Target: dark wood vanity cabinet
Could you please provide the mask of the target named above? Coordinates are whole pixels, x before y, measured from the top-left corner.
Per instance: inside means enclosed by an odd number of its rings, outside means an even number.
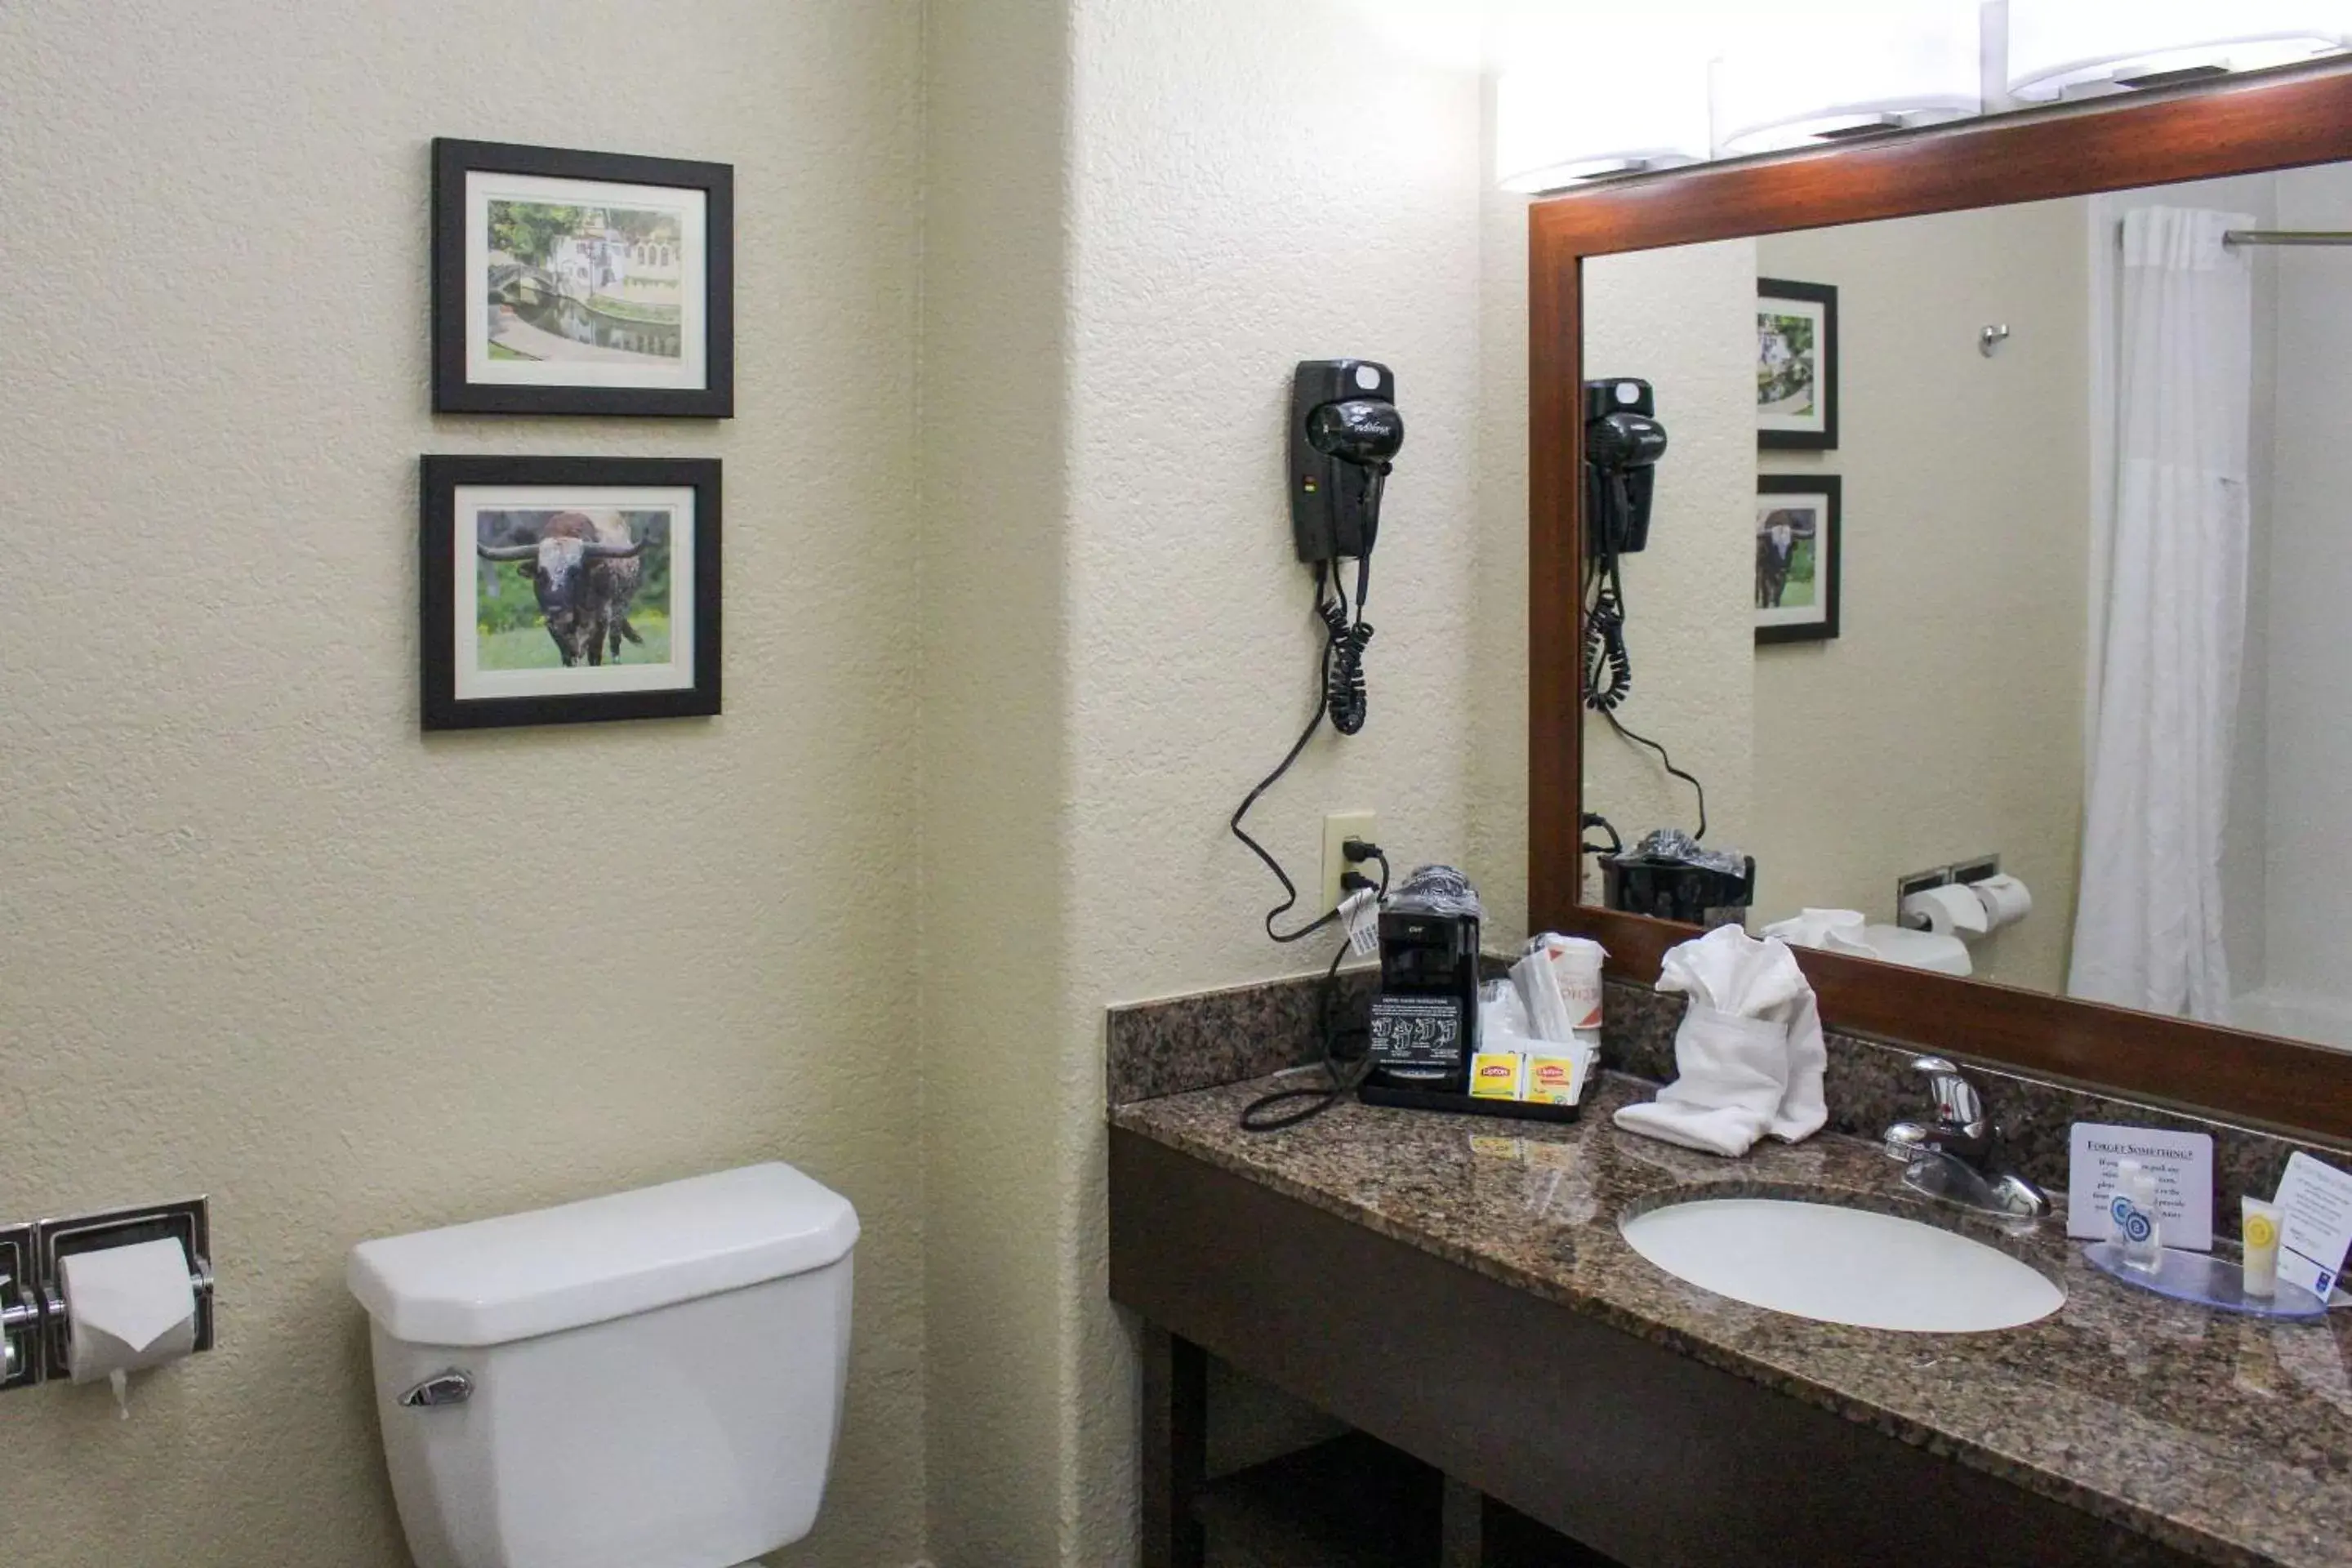
[[[1147,1568],[1200,1568],[1204,1543],[1196,1507],[1204,1479],[1206,1358],[1210,1353],[1443,1470],[1449,1482],[1444,1568],[1480,1563],[1478,1500],[1489,1497],[1632,1568],[1762,1568],[1798,1564],[1970,1568],[2189,1562],[2160,1544],[1858,1423],[1419,1249],[1124,1128],[1109,1132],[1110,1296],[1142,1318],[1144,1560]]]

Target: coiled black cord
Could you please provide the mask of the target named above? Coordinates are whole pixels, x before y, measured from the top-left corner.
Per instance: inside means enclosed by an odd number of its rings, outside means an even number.
[[[1328,716],[1342,734],[1357,733],[1365,722],[1368,703],[1361,669],[1362,652],[1373,631],[1360,620],[1360,608],[1369,580],[1369,563],[1360,560],[1356,619],[1350,624],[1349,601],[1329,563],[1318,564],[1316,582],[1316,612],[1327,633],[1321,657],[1324,677],[1316,710],[1281,762],[1248,793],[1229,820],[1229,832],[1266,867],[1285,890],[1285,899],[1265,913],[1264,925],[1269,939],[1281,943],[1294,942],[1330,925],[1339,916],[1337,909],[1326,911],[1304,926],[1286,932],[1276,930],[1276,921],[1297,907],[1300,892],[1277,860],[1242,826],[1245,816],[1265,792],[1288,773]]]
[[[1624,637],[1625,608],[1614,555],[1595,576],[1598,585],[1587,606],[1585,628],[1585,704],[1593,710],[1609,715],[1631,696],[1633,680],[1632,660]]]
[[[1327,574],[1318,567],[1317,612],[1326,626],[1324,702],[1334,729],[1345,736],[1360,732],[1368,718],[1368,694],[1363,668],[1364,653],[1375,631],[1361,616],[1363,603],[1369,593],[1369,557],[1358,562],[1358,590],[1352,623],[1349,600],[1336,571]],[[1324,596],[1327,579],[1334,591],[1334,597]]]
[[[1631,696],[1633,677],[1630,654],[1624,637],[1626,611],[1617,554],[1610,552],[1588,571],[1586,579],[1584,700],[1587,707],[1601,715],[1622,739],[1656,752],[1666,773],[1687,784],[1696,793],[1698,822],[1694,839],[1704,839],[1708,826],[1704,784],[1693,774],[1677,766],[1664,745],[1623,725],[1615,711]]]

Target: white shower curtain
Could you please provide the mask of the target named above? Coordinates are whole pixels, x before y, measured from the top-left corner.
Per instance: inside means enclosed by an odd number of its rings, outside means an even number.
[[[2255,226],[2249,216],[2150,206],[2125,217],[2117,369],[2115,512],[2093,660],[2096,704],[2089,722],[2084,847],[2069,989],[2074,995],[2215,1022],[2226,1020],[2230,986],[2223,941],[2221,865],[2245,626],[2252,294],[2248,260],[2224,245],[2226,230]]]

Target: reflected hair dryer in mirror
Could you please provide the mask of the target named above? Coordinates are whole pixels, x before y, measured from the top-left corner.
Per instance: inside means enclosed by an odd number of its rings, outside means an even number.
[[[1587,552],[1596,558],[1638,552],[1645,548],[1656,481],[1655,466],[1668,448],[1667,430],[1655,417],[1654,395],[1651,384],[1633,377],[1591,381],[1585,384],[1584,437],[1587,501]]]
[[[1667,773],[1689,784],[1696,796],[1697,822],[1692,842],[1704,838],[1707,828],[1705,787],[1695,775],[1677,766],[1663,744],[1627,727],[1616,712],[1633,695],[1633,662],[1625,634],[1627,613],[1620,558],[1646,547],[1656,483],[1656,467],[1668,448],[1667,432],[1657,417],[1652,384],[1634,377],[1594,379],[1584,384],[1585,553],[1581,595],[1584,639],[1582,679],[1584,706],[1601,716],[1620,738],[1655,752]],[[1586,842],[1585,853],[1601,853],[1601,847]]]

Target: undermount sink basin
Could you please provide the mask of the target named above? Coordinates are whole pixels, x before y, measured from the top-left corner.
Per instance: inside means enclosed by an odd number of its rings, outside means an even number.
[[[1620,1222],[1625,1241],[1651,1263],[1676,1278],[1742,1302],[1815,1321],[1901,1331],[1948,1332],[1990,1331],[2031,1323],[2056,1310],[2064,1301],[2063,1290],[2034,1268],[1989,1246],[1937,1226],[1892,1215],[1823,1203],[1767,1198],[1690,1200],[1653,1209]]]

